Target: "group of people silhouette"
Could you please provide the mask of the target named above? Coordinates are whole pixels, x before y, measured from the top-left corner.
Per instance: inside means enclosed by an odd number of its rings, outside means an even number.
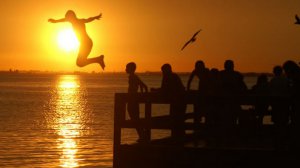
[[[165,64],[161,66],[162,76],[161,88],[151,88],[151,92],[157,92],[166,97],[170,102],[170,117],[174,120],[175,126],[172,130],[171,137],[182,137],[185,133],[182,126],[185,120],[186,108],[186,104],[183,99],[186,92],[193,92],[199,94],[199,102],[194,104],[194,123],[203,123],[209,126],[218,126],[222,128],[222,133],[226,136],[230,135],[232,130],[237,124],[241,124],[245,119],[241,119],[241,106],[234,97],[237,96],[257,96],[257,100],[253,107],[254,122],[257,127],[263,126],[263,117],[271,111],[272,121],[281,135],[285,133],[287,126],[292,126],[295,130],[299,130],[300,99],[298,98],[300,94],[300,67],[295,61],[286,61],[282,66],[276,65],[273,70],[273,75],[270,80],[268,76],[264,74],[259,75],[256,83],[253,87],[248,89],[244,81],[244,76],[239,72],[234,69],[234,62],[231,60],[226,60],[224,64],[224,70],[219,70],[215,68],[210,69],[206,67],[204,62],[200,60],[195,63],[195,67],[189,76],[186,87],[178,75],[173,72],[170,64]],[[148,87],[135,73],[136,65],[133,61],[126,65],[126,71],[129,75],[129,83],[128,92],[131,96],[128,103],[127,110],[131,119],[134,120],[139,120],[139,107],[134,95],[139,92],[139,87],[142,92],[148,92]],[[194,78],[199,78],[198,90],[191,90],[191,84]],[[226,97],[226,103],[213,100],[219,96]],[[143,141],[143,130],[137,129],[139,137],[138,141]],[[272,98],[272,101],[267,101],[266,97]],[[291,98],[290,101],[286,101],[287,98]],[[265,99],[260,99],[263,95]]]

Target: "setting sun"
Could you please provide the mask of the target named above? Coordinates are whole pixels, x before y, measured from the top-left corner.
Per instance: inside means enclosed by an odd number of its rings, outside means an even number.
[[[79,43],[72,29],[65,29],[61,30],[58,34],[57,38],[58,44],[60,48],[66,51],[70,51],[77,50],[79,46]]]

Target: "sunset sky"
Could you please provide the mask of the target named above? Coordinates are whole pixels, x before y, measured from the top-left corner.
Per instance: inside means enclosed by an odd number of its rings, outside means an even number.
[[[75,66],[77,51],[66,51],[59,47],[57,38],[60,31],[71,28],[70,23],[60,23],[54,24],[47,22],[49,18],[59,19],[64,17],[66,11],[70,9],[74,10],[79,18],[87,18],[102,13],[102,18],[87,24],[87,30],[94,43],[90,57],[105,55],[106,68],[105,72],[118,71],[124,71],[126,63],[133,61],[137,63],[137,71],[159,71],[162,64],[169,63],[173,66],[174,71],[192,71],[194,64],[196,60],[203,60],[208,68],[217,68],[222,69],[224,60],[231,59],[235,61],[236,69],[243,72],[270,72],[274,65],[281,64],[288,59],[300,61],[300,25],[295,25],[295,14],[300,14],[300,0],[294,0],[172,0],[154,0],[150,1],[142,0],[55,0],[48,1],[31,0],[0,0],[1,23],[0,32],[0,70],[16,69],[23,70],[62,71],[90,71],[103,72],[99,65],[94,64],[81,68]],[[180,50],[184,43],[199,29],[204,30],[197,35],[198,39],[182,51]]]

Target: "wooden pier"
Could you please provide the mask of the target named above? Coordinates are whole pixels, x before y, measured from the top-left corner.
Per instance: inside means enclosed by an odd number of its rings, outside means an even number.
[[[204,123],[184,122],[183,127],[186,130],[190,130],[191,133],[187,134],[179,141],[170,137],[152,140],[151,130],[156,129],[162,129],[169,130],[174,128],[174,123],[169,115],[157,116],[153,116],[152,104],[169,104],[172,102],[158,93],[140,93],[135,95],[139,103],[144,105],[144,117],[137,121],[133,121],[127,118],[126,105],[130,96],[127,93],[115,93],[114,121],[113,168],[191,168],[202,167],[206,168],[241,167],[269,167],[273,166],[278,167],[292,167],[292,165],[297,164],[298,156],[294,150],[290,147],[291,137],[288,132],[287,137],[279,138],[285,142],[281,142],[279,147],[277,142],[278,138],[275,132],[274,125],[268,124],[259,126],[247,123],[243,124],[242,114],[252,114],[251,109],[244,109],[240,111],[240,119],[239,123],[235,125],[233,134],[225,138],[214,133],[214,129]],[[200,101],[225,103],[229,101],[237,103],[242,106],[251,106],[262,100],[266,103],[270,103],[275,101],[282,102],[291,102],[289,97],[285,97],[277,98],[265,96],[237,96],[233,97],[223,96],[202,96],[194,92],[190,92],[185,95],[183,99],[185,104],[194,104]],[[134,129],[138,127],[145,128],[147,141],[142,143],[125,144],[121,142],[121,133],[122,129]],[[189,119],[194,117],[193,112],[187,112],[185,118]],[[292,128],[288,127],[285,131],[290,132]]]

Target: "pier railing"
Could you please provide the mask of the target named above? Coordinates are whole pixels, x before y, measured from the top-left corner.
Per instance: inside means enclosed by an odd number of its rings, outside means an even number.
[[[163,116],[157,116],[153,117],[152,106],[154,104],[171,104],[171,100],[165,97],[158,93],[139,93],[135,95],[136,99],[139,104],[144,104],[144,108],[145,116],[137,121],[133,121],[126,117],[127,113],[126,107],[129,100],[129,95],[126,93],[115,93],[114,112],[114,141],[113,150],[114,154],[113,159],[114,168],[120,167],[118,161],[119,154],[121,147],[121,130],[124,128],[144,128],[146,131],[146,138],[149,142],[151,139],[151,129],[170,129],[174,126],[170,119],[170,116],[167,115]],[[200,102],[205,103],[203,104],[210,102],[227,104],[226,103],[234,102],[235,104],[252,106],[262,102],[268,104],[276,103],[291,102],[291,97],[274,97],[262,95],[233,96],[205,96],[201,95],[196,92],[187,92],[182,99],[183,103],[190,104],[195,104]],[[195,129],[195,124],[187,121],[184,125],[184,130],[191,130]],[[191,115],[192,113],[186,114]]]

